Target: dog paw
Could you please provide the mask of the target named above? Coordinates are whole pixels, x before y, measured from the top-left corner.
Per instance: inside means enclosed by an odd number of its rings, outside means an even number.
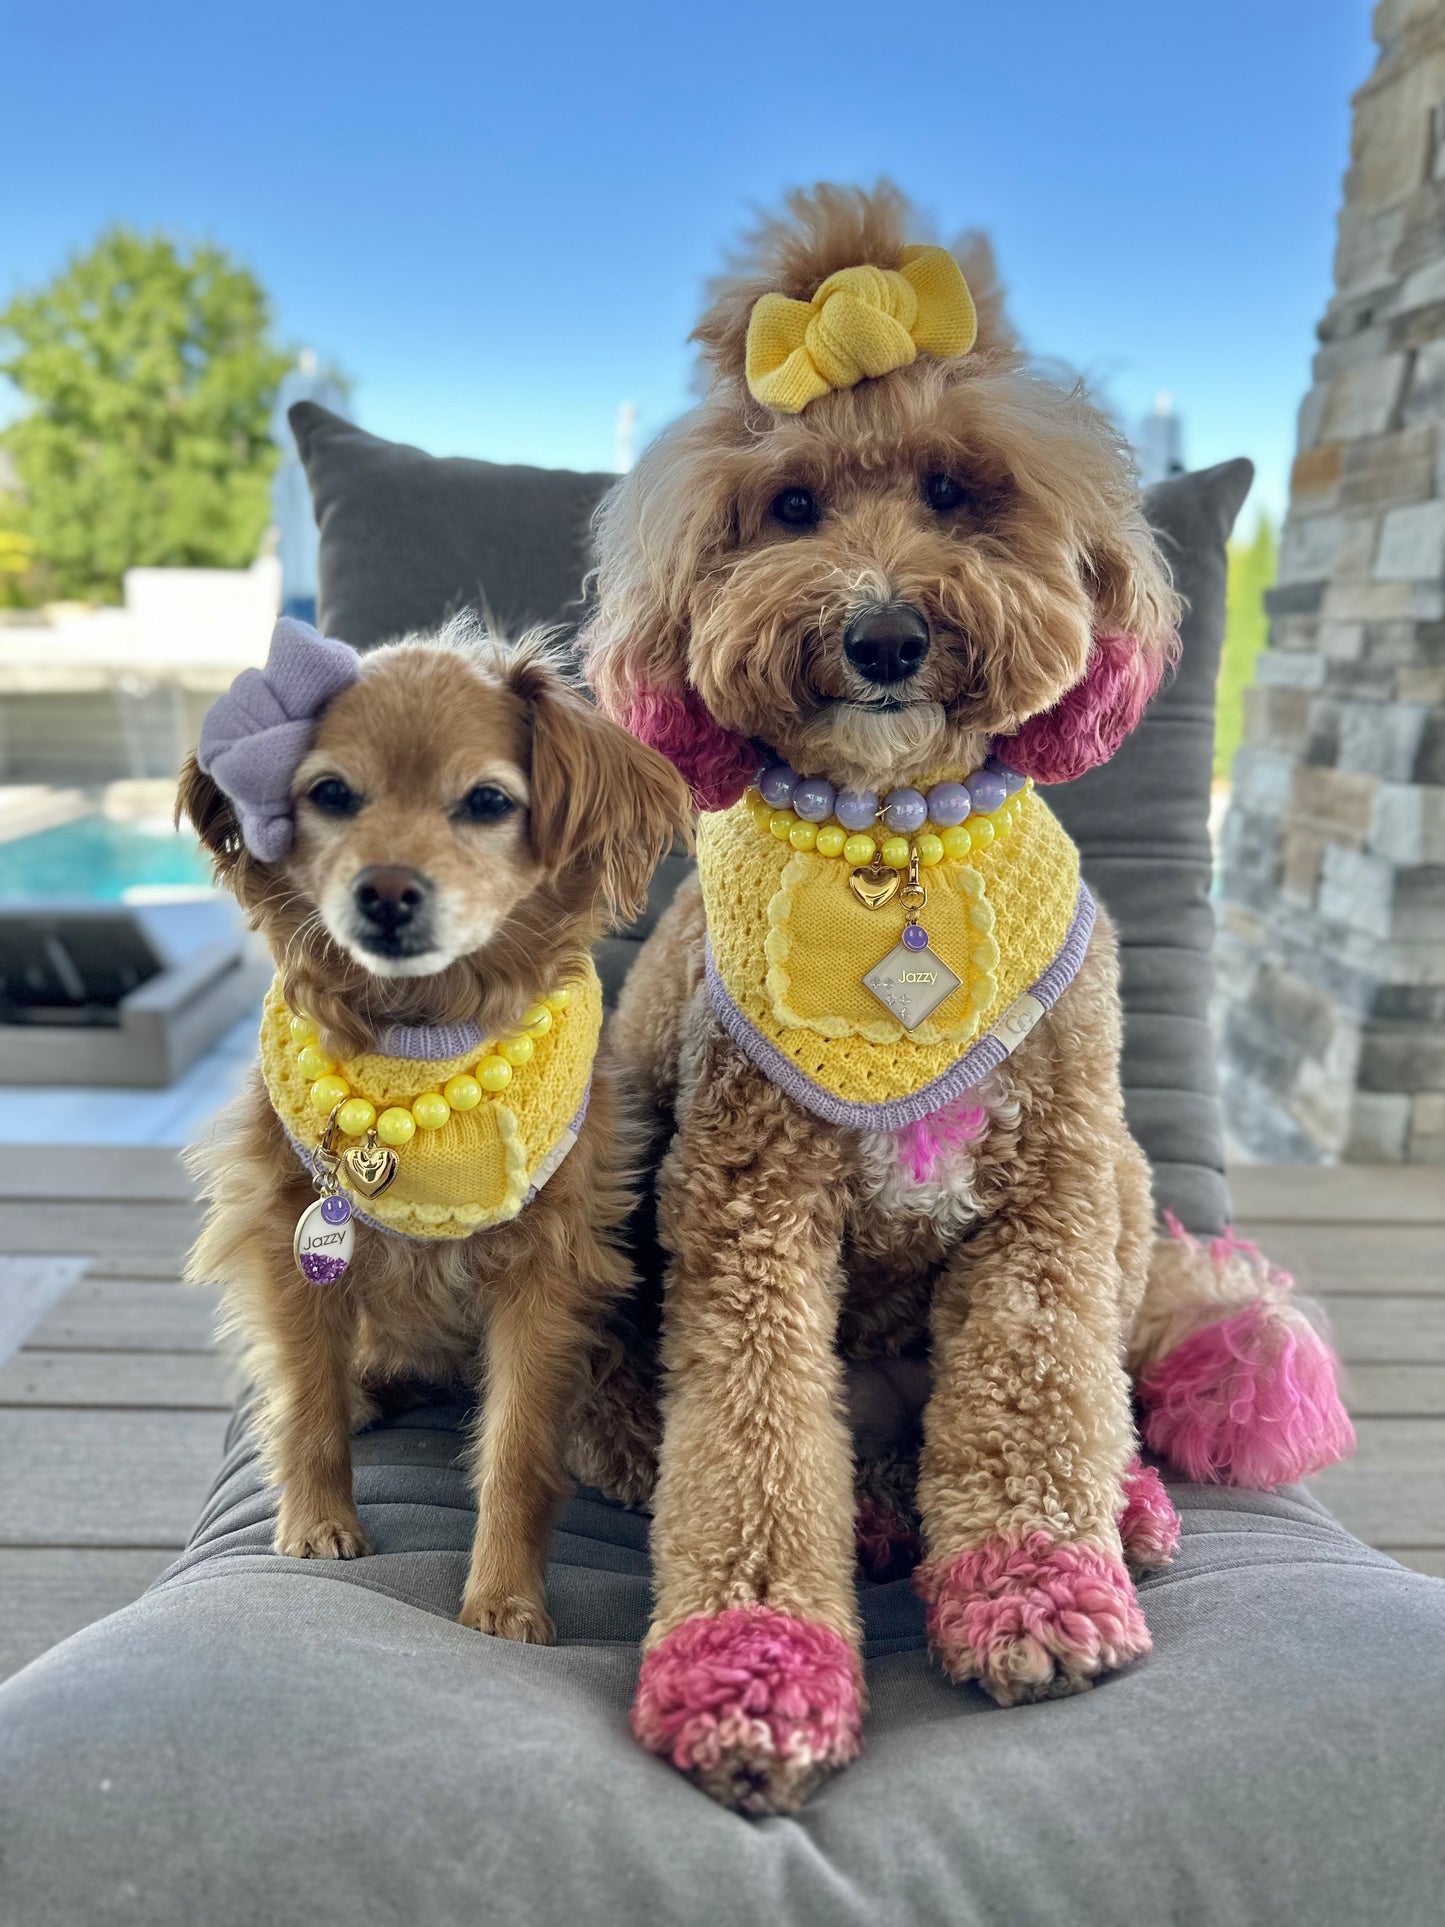
[[[672,1629],[643,1659],[632,1715],[633,1731],[643,1746],[669,1760],[720,1804],[753,1817],[795,1810],[828,1774],[847,1764],[860,1750],[863,1700],[860,1663],[854,1650],[835,1630],[756,1604],[691,1617]]]
[[[1123,1482],[1125,1504],[1117,1519],[1126,1561],[1131,1569],[1138,1572],[1158,1570],[1171,1562],[1180,1538],[1180,1521],[1157,1469],[1145,1466],[1136,1455],[1125,1472]]]
[[[276,1530],[273,1549],[278,1553],[290,1557],[347,1560],[365,1556],[371,1552],[370,1542],[356,1515],[320,1520],[290,1520],[283,1513]]]
[[[494,1636],[523,1643],[551,1645],[556,1643],[555,1625],[541,1600],[516,1594],[508,1595],[468,1589],[457,1618],[460,1624]]]
[[[1020,1540],[996,1540],[919,1569],[916,1584],[928,1607],[930,1644],[944,1671],[955,1682],[975,1679],[1001,1706],[1084,1691],[1098,1677],[1146,1654],[1152,1644],[1132,1583],[1122,1562],[1089,1546],[1056,1543],[1042,1532]]]

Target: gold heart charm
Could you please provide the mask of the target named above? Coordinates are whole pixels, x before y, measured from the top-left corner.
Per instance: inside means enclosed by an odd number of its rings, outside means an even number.
[[[852,870],[849,877],[850,886],[858,900],[872,911],[887,905],[899,891],[901,884],[901,873],[876,859],[868,865]]]
[[[376,1132],[372,1128],[361,1143],[342,1151],[340,1160],[347,1182],[364,1197],[371,1198],[380,1194],[390,1185],[397,1173],[398,1161],[394,1150],[379,1143]]]

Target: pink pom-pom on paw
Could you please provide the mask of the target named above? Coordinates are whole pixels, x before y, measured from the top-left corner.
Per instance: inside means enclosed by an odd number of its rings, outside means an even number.
[[[1180,1521],[1157,1470],[1151,1466],[1146,1467],[1136,1455],[1126,1470],[1123,1481],[1125,1501],[1118,1523],[1127,1561],[1138,1570],[1155,1570],[1168,1564],[1176,1551],[1180,1536]]]
[[[748,738],[721,726],[694,690],[677,692],[638,690],[633,696],[623,721],[629,732],[670,760],[688,782],[696,807],[704,812],[728,809],[740,799],[759,770],[762,759]]]
[[[1041,1531],[1020,1539],[1001,1538],[919,1569],[915,1582],[927,1606],[931,1646],[944,1670],[956,1683],[975,1678],[1000,1705],[1065,1695],[1086,1689],[1102,1673],[1121,1667],[1150,1652],[1151,1640],[1130,1577],[1121,1561],[1090,1546],[1056,1543]]]
[[[1145,650],[1135,637],[1115,630],[1096,633],[1085,676],[1050,709],[1030,719],[1013,737],[995,739],[994,752],[1013,769],[1045,785],[1069,781],[1110,759],[1139,722],[1160,681],[1172,653],[1168,650]]]
[[[827,1774],[847,1764],[861,1749],[862,1676],[856,1653],[837,1632],[757,1603],[690,1617],[667,1634],[643,1659],[632,1714],[633,1733],[646,1748],[668,1759],[720,1803],[747,1814],[791,1812]]]
[[[1302,1313],[1277,1303],[1258,1299],[1225,1318],[1192,1333],[1146,1373],[1138,1388],[1146,1413],[1144,1436],[1150,1450],[1168,1459],[1191,1480],[1263,1489],[1298,1480],[1354,1452],[1354,1430],[1340,1399],[1334,1353]]]

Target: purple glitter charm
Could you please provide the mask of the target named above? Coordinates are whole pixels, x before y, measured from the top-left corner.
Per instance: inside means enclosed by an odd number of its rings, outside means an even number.
[[[300,1271],[312,1284],[333,1284],[344,1275],[354,1255],[355,1229],[349,1200],[342,1195],[332,1195],[314,1201],[302,1214],[297,1224],[293,1244],[294,1257]]]
[[[927,948],[929,940],[926,932],[919,926],[915,924],[907,925],[902,934],[902,941],[905,947],[911,951],[920,951]]]

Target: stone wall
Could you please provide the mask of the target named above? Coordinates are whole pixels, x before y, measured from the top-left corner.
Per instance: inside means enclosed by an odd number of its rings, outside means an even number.
[[[1222,1074],[1230,1127],[1240,1146],[1257,1157],[1445,1161],[1445,0],[1382,0],[1374,16],[1379,62],[1355,100],[1351,158],[1338,230],[1334,295],[1320,326],[1313,385],[1302,406],[1278,584],[1268,597],[1271,633],[1246,699],[1246,730],[1224,834],[1224,876],[1219,955]]]

